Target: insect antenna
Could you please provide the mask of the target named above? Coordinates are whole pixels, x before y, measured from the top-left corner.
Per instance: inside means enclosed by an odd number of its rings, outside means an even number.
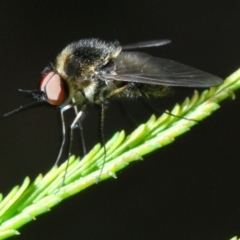
[[[36,102],[32,102],[25,105],[23,105],[9,112],[4,114],[3,117],[8,117],[23,110],[30,108],[34,106],[38,105],[44,101],[41,102],[37,101]]]
[[[8,117],[14,114],[24,110],[38,105],[43,103],[44,101],[42,97],[41,97],[43,93],[41,91],[37,90],[25,90],[19,89],[20,93],[21,92],[30,94],[36,99],[38,100],[24,105],[22,105],[15,109],[9,112],[4,114],[2,118]]]

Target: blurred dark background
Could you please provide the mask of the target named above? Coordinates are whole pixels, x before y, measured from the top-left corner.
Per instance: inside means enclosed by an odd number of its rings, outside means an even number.
[[[118,174],[118,179],[106,181],[91,188],[55,207],[50,213],[40,216],[33,222],[20,229],[21,235],[15,239],[176,239],[229,239],[235,235],[240,236],[240,155],[239,148],[240,130],[238,126],[240,119],[240,99],[237,92],[237,99],[225,101],[217,112],[170,145],[156,152],[144,157],[144,161],[137,162]],[[18,92],[18,88],[33,89],[38,86],[41,72],[67,44],[78,39],[95,37],[107,40],[118,40],[123,44],[155,39],[171,39],[172,43],[165,47],[144,50],[152,55],[172,59],[225,78],[240,67],[240,34],[239,1],[183,1],[152,0],[148,1],[135,0],[121,1],[41,1],[4,1],[0,2],[0,112],[3,114],[31,100]],[[32,180],[40,173],[45,173],[53,165],[57,155],[61,139],[60,122],[58,109],[45,105],[21,113],[0,122],[0,191],[5,195],[14,186],[20,184],[25,176],[30,176]],[[129,122],[118,109],[116,103],[111,103],[107,112],[106,123],[106,138],[110,137],[116,130],[131,129]],[[99,140],[97,132],[98,126],[98,110],[90,107],[84,127],[88,151]],[[150,117],[151,112],[145,109],[140,101],[124,101],[125,108],[137,109],[133,116],[140,123]],[[158,99],[157,106],[161,109],[172,106],[176,100],[173,95],[165,99]],[[183,96],[191,95],[193,90],[189,90]],[[74,115],[68,113],[70,123]],[[78,147],[75,154],[82,154]],[[77,137],[75,143],[79,144]]]

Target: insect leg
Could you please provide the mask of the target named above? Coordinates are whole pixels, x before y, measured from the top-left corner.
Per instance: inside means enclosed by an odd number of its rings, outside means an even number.
[[[78,127],[80,132],[81,142],[82,144],[83,156],[87,155],[86,154],[86,146],[84,137],[82,124],[82,120],[84,117],[84,116],[83,114],[82,119],[79,119],[78,120]],[[79,112],[78,107],[77,109],[77,104],[76,106],[75,104],[74,109],[76,115],[76,117]],[[76,100],[72,99],[73,103],[75,103],[75,101]]]
[[[132,116],[121,101],[116,101],[117,104],[120,111],[123,116],[127,116],[126,117],[128,121],[132,126],[133,127],[135,127],[136,128],[139,124]]]
[[[63,186],[65,181],[66,176],[69,164],[69,160],[71,155],[72,146],[73,138],[73,133],[74,129],[78,127],[79,122],[80,122],[80,124],[82,119],[81,119],[84,115],[86,109],[86,105],[83,105],[83,106],[79,112],[78,111],[77,115],[72,123],[70,127],[70,141],[68,154],[68,158],[65,171],[62,182],[61,186]],[[71,105],[71,107],[74,107],[74,105]]]
[[[60,113],[62,126],[62,141],[60,149],[58,155],[57,159],[55,163],[55,165],[58,165],[58,163],[62,155],[63,150],[66,140],[66,129],[64,116],[64,112],[70,109],[75,105],[71,104],[68,104],[70,105],[67,105],[62,108],[61,109]]]
[[[143,98],[142,100],[141,98],[143,105],[148,108],[149,108],[156,113],[162,113],[160,114],[164,113],[177,118],[179,119],[183,119],[196,122],[198,123],[199,121],[194,119],[190,119],[185,117],[178,116],[166,110],[164,111],[165,110],[160,110],[154,107],[148,100]]]
[[[102,103],[101,106],[101,140],[104,152],[103,162],[101,167],[99,175],[96,180],[96,183],[98,183],[100,179],[101,175],[102,174],[106,159],[107,154],[106,149],[105,143],[104,130],[104,124],[105,112],[106,108],[105,103]]]
[[[118,88],[111,92],[106,96],[106,99],[113,97],[113,96],[118,94],[122,92],[127,89],[130,85],[131,84],[127,84],[122,87]]]
[[[75,118],[70,127],[70,143],[68,157],[70,157],[71,153],[72,144],[73,136],[73,130],[79,126],[79,122],[81,124],[82,119],[84,116],[85,111],[86,109],[86,105],[83,105],[83,106],[79,112],[77,112],[77,114]]]

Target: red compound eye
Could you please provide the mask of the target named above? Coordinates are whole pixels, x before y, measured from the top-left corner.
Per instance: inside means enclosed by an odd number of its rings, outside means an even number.
[[[45,100],[49,103],[53,105],[61,105],[64,101],[66,99],[66,95],[64,87],[64,83],[63,80],[60,75],[52,71],[48,73],[42,78],[42,79],[40,83],[40,89],[46,94],[46,98]]]

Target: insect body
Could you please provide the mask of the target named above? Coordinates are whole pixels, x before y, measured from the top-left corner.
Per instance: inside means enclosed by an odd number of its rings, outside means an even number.
[[[171,60],[153,57],[145,53],[123,51],[126,49],[157,46],[167,43],[167,40],[146,42],[126,46],[122,48],[118,41],[107,43],[97,39],[87,39],[69,44],[58,56],[54,65],[45,69],[43,79],[40,85],[41,92],[38,97],[38,99],[46,101],[51,104],[64,106],[73,103],[79,106],[94,104],[102,104],[113,98],[132,97],[160,97],[166,95],[170,86],[191,87],[208,87],[218,85],[223,81],[220,78],[204,72],[178,63]]]
[[[39,102],[46,102],[56,106],[60,106],[62,123],[63,138],[62,145],[57,160],[59,160],[65,143],[65,125],[63,113],[67,110],[72,108],[75,110],[76,116],[71,126],[71,137],[72,131],[76,126],[81,126],[81,119],[87,106],[94,104],[101,105],[103,110],[106,104],[112,99],[117,98],[158,97],[162,97],[168,93],[170,87],[208,87],[218,85],[222,83],[222,79],[205,72],[192,68],[170,60],[154,57],[145,53],[129,51],[127,50],[150,47],[155,47],[169,43],[169,40],[158,40],[138,43],[121,47],[118,41],[110,42],[105,42],[98,39],[84,39],[70,44],[58,55],[54,64],[44,70],[42,79],[40,83],[40,90],[34,91],[26,91],[32,93],[33,97],[38,99]],[[21,107],[5,115],[9,115],[22,109]]]

